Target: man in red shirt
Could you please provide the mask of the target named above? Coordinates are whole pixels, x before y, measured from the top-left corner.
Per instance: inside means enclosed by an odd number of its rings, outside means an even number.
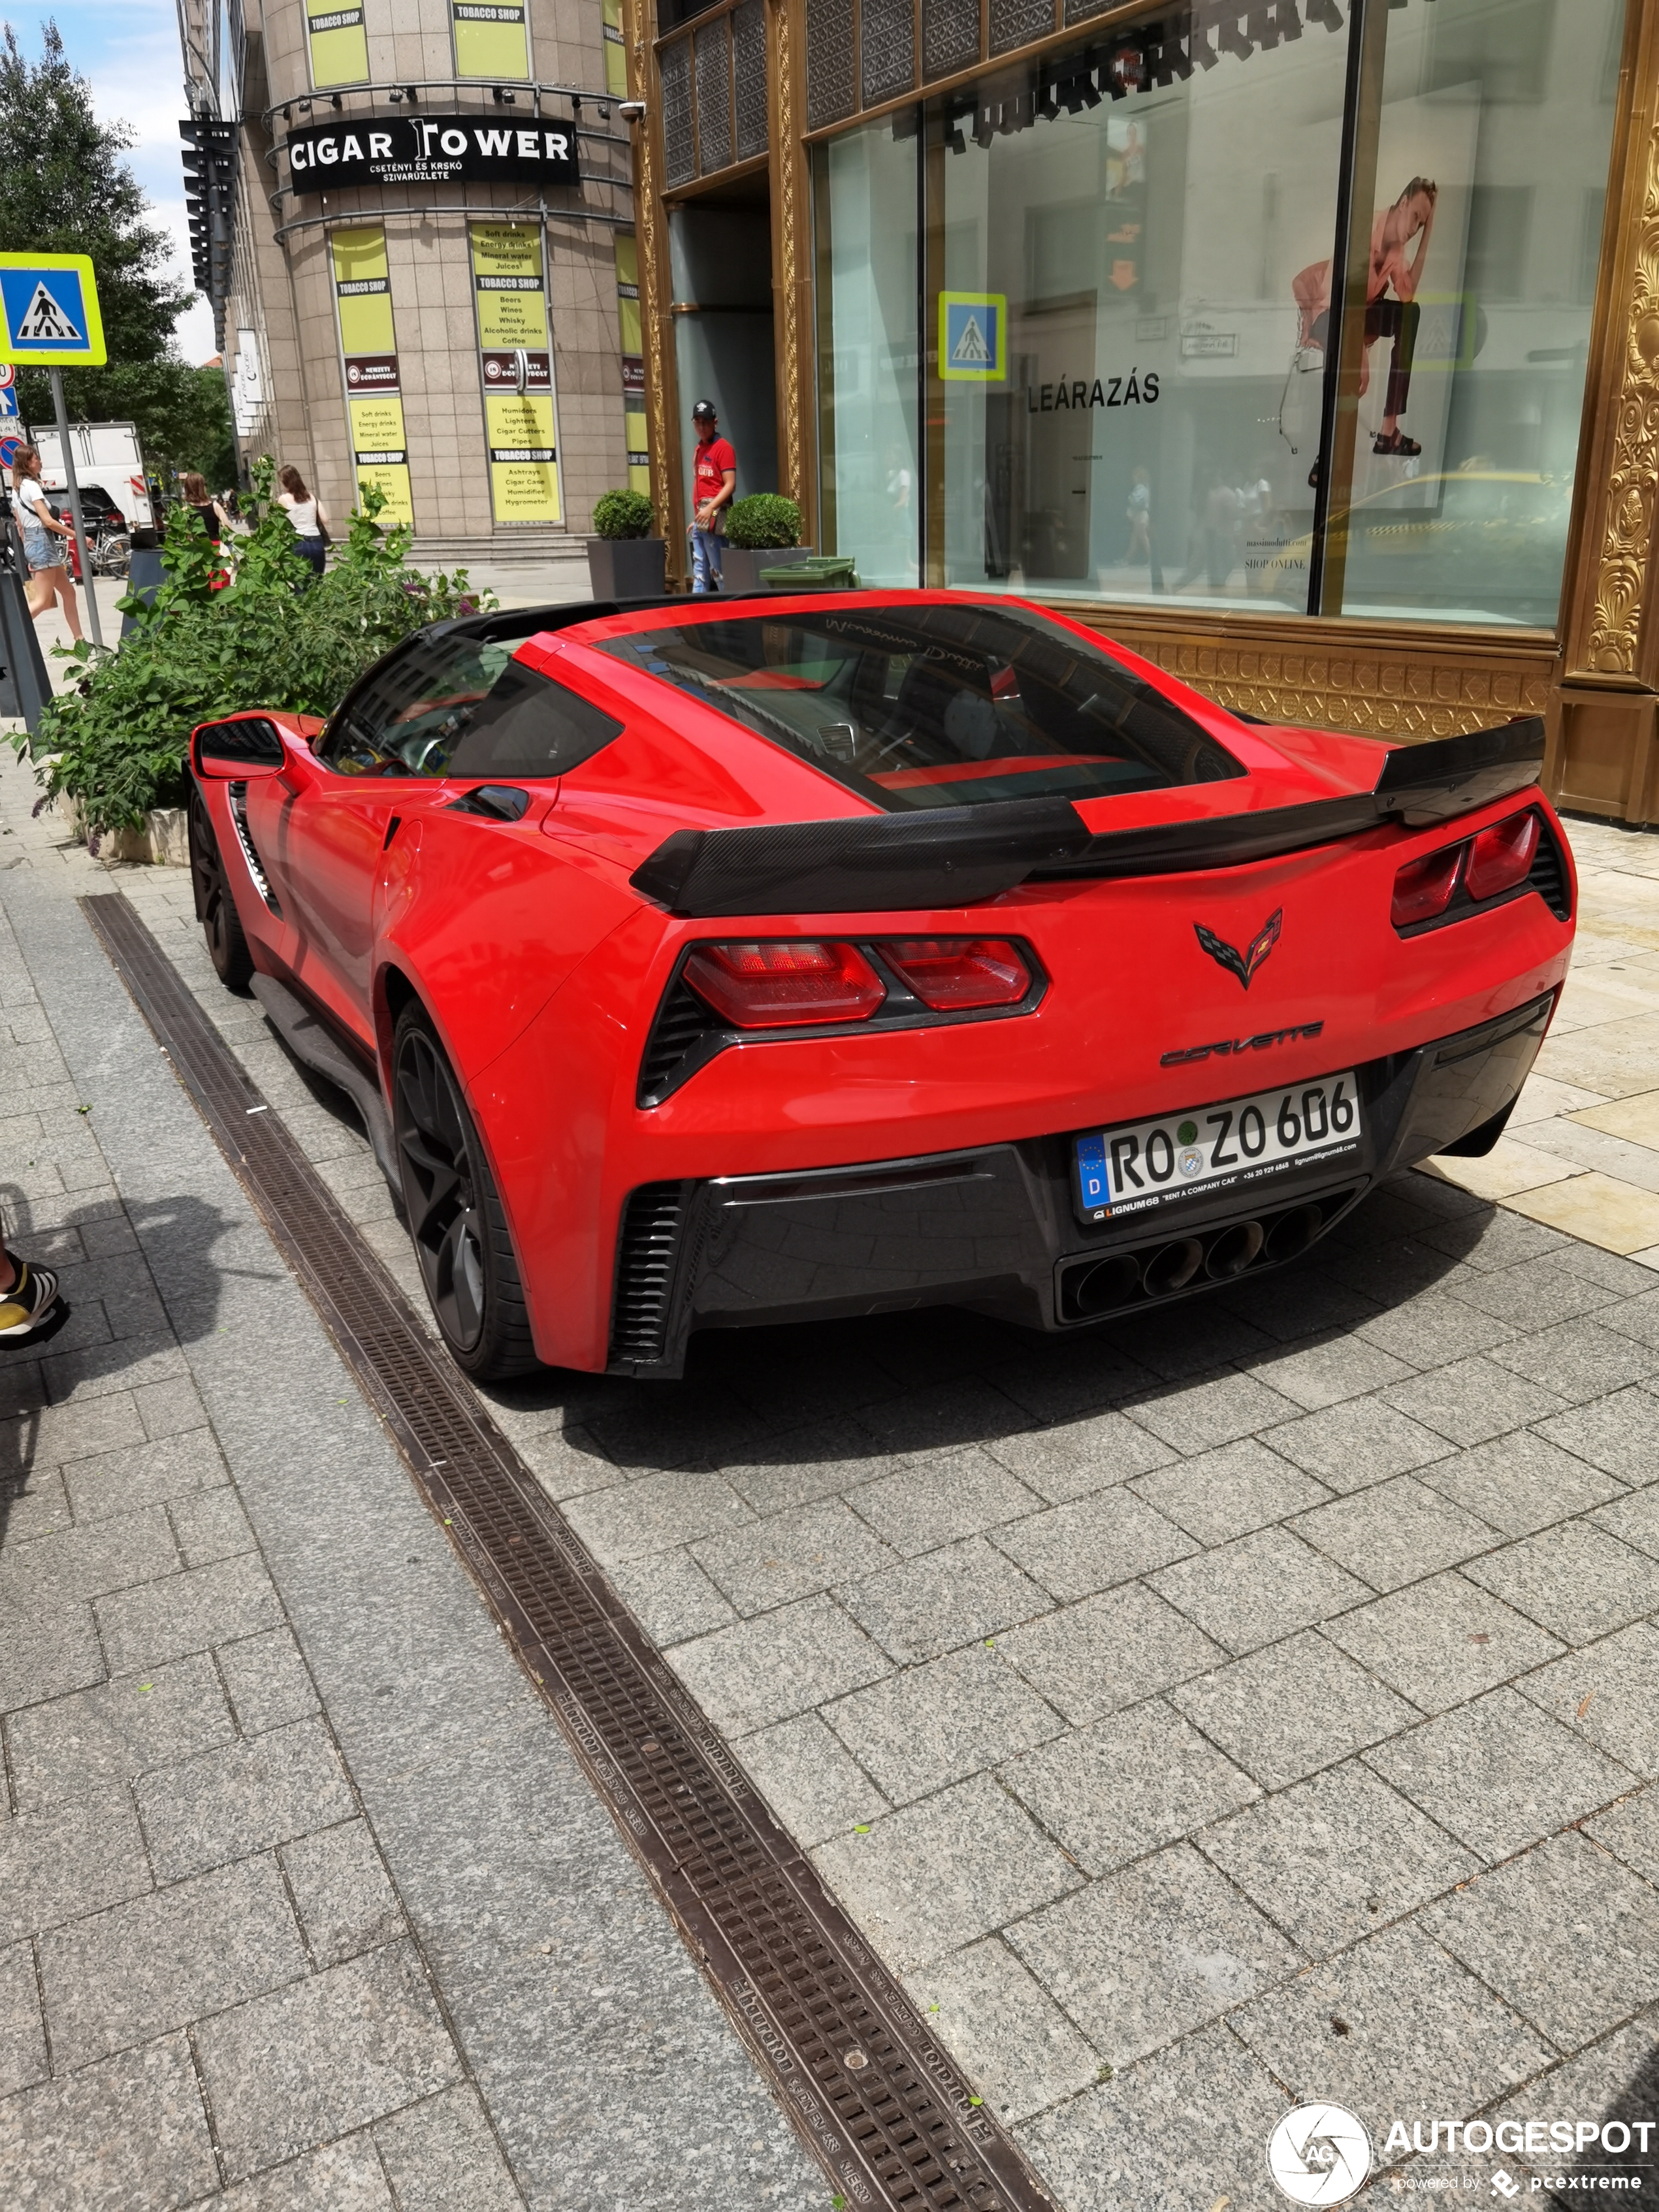
[[[695,516],[688,532],[692,540],[694,593],[719,592],[723,542],[723,511],[734,496],[737,464],[733,447],[718,434],[717,412],[710,401],[701,398],[693,408],[692,417],[698,441],[694,463]]]

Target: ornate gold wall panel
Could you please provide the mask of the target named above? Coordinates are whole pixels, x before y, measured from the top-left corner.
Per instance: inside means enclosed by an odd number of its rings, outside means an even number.
[[[1565,594],[1565,664],[1569,672],[1650,685],[1659,648],[1647,611],[1651,599],[1656,471],[1659,471],[1659,8],[1655,0],[1630,0],[1601,270],[1592,331],[1577,514]]]
[[[1143,610],[1116,610],[1073,603],[1060,610],[1096,628],[1221,703],[1270,720],[1397,739],[1431,738],[1493,725],[1522,714],[1545,713],[1549,703],[1557,652],[1549,640],[1470,641],[1445,635],[1326,623],[1295,626],[1267,618],[1200,623],[1148,617]]]
[[[629,97],[647,103],[645,119],[632,127],[635,219],[651,490],[657,528],[667,538],[669,573],[678,574],[684,566],[678,552],[684,543],[678,489],[678,441],[675,426],[676,374],[669,307],[671,299],[665,218],[661,198],[662,176],[659,91],[651,39],[653,0],[623,0]]]
[[[1649,126],[1639,169],[1640,204],[1632,242],[1634,269],[1628,270],[1623,301],[1623,361],[1612,412],[1615,428],[1601,507],[1601,527],[1595,557],[1594,602],[1580,665],[1589,672],[1634,677],[1638,672],[1654,528],[1656,472],[1659,472],[1659,128]]]
[[[813,266],[808,158],[804,143],[804,52],[797,15],[800,0],[768,0],[771,89],[771,181],[774,243],[775,332],[778,343],[779,483],[802,507],[804,541],[816,544],[817,474],[816,399],[812,352]]]

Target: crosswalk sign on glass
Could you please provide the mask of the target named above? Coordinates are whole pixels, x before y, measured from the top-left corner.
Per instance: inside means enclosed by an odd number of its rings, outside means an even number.
[[[940,378],[948,380],[1000,381],[1006,376],[1006,297],[1001,295],[942,291],[939,295],[939,361]]]
[[[107,359],[92,264],[88,257],[19,252],[0,254],[0,359],[15,364],[40,367],[102,366]]]

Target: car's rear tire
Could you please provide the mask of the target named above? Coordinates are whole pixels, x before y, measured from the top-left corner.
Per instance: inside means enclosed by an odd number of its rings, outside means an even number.
[[[188,817],[189,849],[197,914],[202,923],[209,956],[222,982],[232,991],[246,995],[249,989],[254,965],[228,884],[216,833],[199,788],[192,784]]]
[[[488,1162],[459,1084],[424,1007],[411,1002],[398,1018],[392,1047],[393,1125],[402,1191],[417,1261],[437,1326],[456,1364],[475,1380],[490,1382],[527,1371],[538,1364],[510,1233]]]

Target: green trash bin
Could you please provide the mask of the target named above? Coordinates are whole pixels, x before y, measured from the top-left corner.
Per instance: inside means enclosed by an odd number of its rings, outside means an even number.
[[[834,589],[846,590],[860,588],[853,556],[813,556],[791,565],[770,567],[760,572],[759,583],[768,591],[787,592]]]

